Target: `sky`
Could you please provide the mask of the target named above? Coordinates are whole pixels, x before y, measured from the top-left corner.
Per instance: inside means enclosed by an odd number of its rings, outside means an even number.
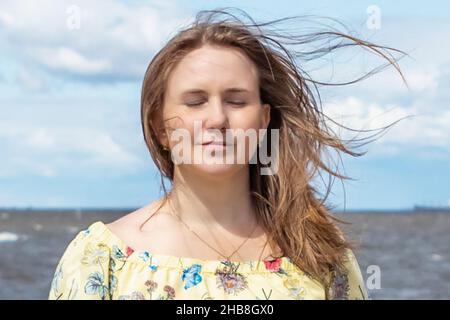
[[[140,207],[161,196],[160,177],[144,142],[140,124],[140,91],[145,70],[152,58],[177,31],[191,21],[199,10],[227,7],[235,7],[245,10],[254,20],[261,22],[293,15],[309,15],[334,18],[343,22],[364,39],[402,50],[409,54],[398,62],[409,84],[407,88],[398,73],[391,67],[357,84],[321,89],[324,112],[333,119],[354,129],[377,129],[405,117],[379,139],[357,150],[367,152],[361,157],[343,157],[341,171],[355,180],[335,180],[328,201],[338,209],[357,210],[386,210],[409,209],[415,205],[450,206],[450,42],[446,40],[450,31],[450,4],[444,1],[434,1],[425,5],[418,1],[279,1],[168,1],[122,1],[114,0],[86,1],[31,1],[22,0],[0,2],[0,207],[69,208],[109,208]],[[300,62],[316,79],[348,80],[384,62],[364,50],[353,48],[318,62]]]

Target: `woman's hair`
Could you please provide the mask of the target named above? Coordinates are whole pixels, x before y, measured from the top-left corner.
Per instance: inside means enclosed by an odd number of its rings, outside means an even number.
[[[323,171],[340,179],[352,179],[339,173],[338,167],[334,170],[325,160],[331,160],[328,150],[336,150],[341,160],[340,151],[355,157],[366,154],[352,151],[350,145],[356,143],[354,147],[362,146],[378,134],[371,135],[366,138],[345,140],[341,138],[327,126],[326,120],[348,130],[360,132],[367,132],[376,130],[353,130],[334,121],[323,113],[318,87],[325,85],[344,85],[359,81],[389,65],[393,65],[404,79],[393,53],[406,54],[399,50],[367,42],[331,27],[299,35],[280,33],[268,28],[284,21],[297,21],[303,17],[295,16],[258,24],[242,11],[250,22],[246,23],[226,9],[199,12],[194,22],[176,35],[158,52],[149,65],[143,81],[141,100],[141,122],[145,140],[154,161],[161,174],[161,182],[165,197],[162,206],[169,198],[164,182],[164,176],[173,183],[174,165],[171,159],[170,151],[164,150],[158,138],[165,125],[162,119],[162,111],[168,76],[178,62],[190,52],[207,44],[237,48],[241,49],[256,66],[259,73],[259,86],[261,101],[270,105],[270,121],[267,132],[268,145],[270,154],[270,129],[279,129],[278,171],[271,175],[260,175],[261,163],[249,164],[251,196],[259,221],[266,230],[271,248],[278,246],[291,261],[307,274],[327,285],[331,268],[343,267],[347,249],[354,248],[337,226],[337,222],[344,222],[331,215],[332,206],[325,204],[332,182],[328,184],[325,196],[320,196],[318,190],[312,186],[312,179]],[[312,79],[297,63],[321,58],[338,49],[354,45],[370,51],[386,60],[385,64],[352,81],[340,83],[327,83]],[[308,45],[312,47],[304,51],[287,50],[288,45]],[[383,127],[379,133],[394,125],[397,121],[387,127]]]

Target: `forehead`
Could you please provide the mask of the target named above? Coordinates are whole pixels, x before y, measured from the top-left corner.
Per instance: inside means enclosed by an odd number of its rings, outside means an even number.
[[[258,74],[256,66],[247,56],[243,51],[237,48],[221,46],[213,46],[207,45],[189,52],[175,67],[170,74],[168,80],[168,90],[174,93],[182,92],[193,87],[198,88],[208,88],[243,87],[249,90],[255,90],[258,86]]]

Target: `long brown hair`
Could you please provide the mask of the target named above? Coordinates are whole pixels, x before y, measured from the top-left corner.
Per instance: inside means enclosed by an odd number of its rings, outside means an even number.
[[[247,24],[227,9],[199,11],[194,22],[174,36],[155,56],[148,67],[143,83],[141,101],[141,118],[145,141],[155,163],[161,174],[161,184],[165,195],[163,204],[168,198],[164,177],[173,182],[174,168],[169,151],[163,149],[158,138],[160,130],[164,130],[160,123],[167,78],[174,66],[189,52],[206,44],[236,47],[244,51],[257,67],[259,74],[260,94],[262,103],[268,103],[271,107],[271,119],[266,136],[270,142],[270,129],[279,129],[279,146],[278,171],[272,175],[260,175],[261,163],[249,164],[251,196],[258,218],[267,232],[270,245],[276,244],[301,270],[326,285],[330,269],[344,266],[346,249],[353,248],[337,226],[337,222],[343,222],[331,214],[332,206],[325,203],[330,192],[331,182],[327,188],[325,196],[321,197],[311,183],[313,178],[322,171],[340,179],[351,179],[328,166],[325,160],[332,158],[326,153],[330,149],[356,157],[366,153],[352,151],[350,145],[357,142],[355,147],[359,147],[397,122],[393,123],[367,138],[346,140],[342,139],[327,126],[326,120],[346,129],[361,132],[343,126],[326,116],[322,111],[320,95],[318,85],[343,85],[356,82],[390,65],[394,66],[404,79],[393,53],[405,55],[402,51],[364,41],[334,28],[295,36],[262,29],[270,26],[274,26],[283,21],[306,18],[298,16],[257,24],[245,12],[237,10],[251,21]],[[343,83],[327,83],[314,80],[297,64],[297,59],[303,60],[319,58],[337,49],[351,46],[358,46],[374,53],[388,62],[381,67],[377,68],[357,79]],[[283,44],[323,44],[307,51],[289,51]],[[377,130],[363,130],[367,132]]]

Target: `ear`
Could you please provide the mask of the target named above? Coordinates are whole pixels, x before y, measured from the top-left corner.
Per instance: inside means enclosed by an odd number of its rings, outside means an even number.
[[[261,105],[262,109],[262,123],[263,129],[267,129],[268,126],[270,122],[270,115],[271,109],[270,104],[263,104]]]
[[[168,145],[169,145],[166,131],[162,128],[160,130],[159,128],[158,137],[157,135],[158,140],[162,146],[164,146],[168,147]]]
[[[162,117],[159,113],[158,115],[156,115],[153,122],[155,125],[155,132],[157,141],[163,146],[168,146],[168,140],[167,133],[163,125],[159,125],[163,123],[162,121]]]

